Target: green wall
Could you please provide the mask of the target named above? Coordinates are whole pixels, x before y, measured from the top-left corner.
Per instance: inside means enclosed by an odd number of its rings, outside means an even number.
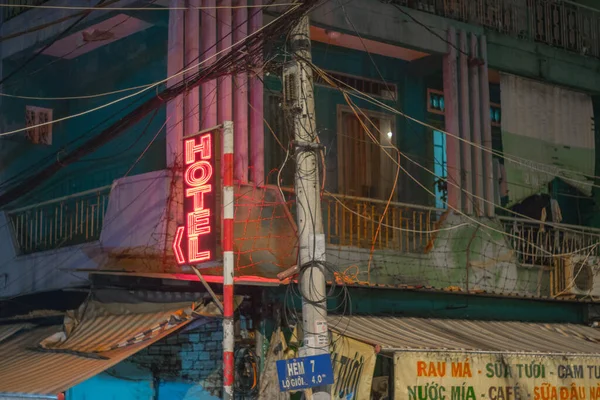
[[[378,100],[421,120],[426,120],[426,95],[427,83],[425,78],[413,76],[407,68],[408,63],[401,60],[319,43],[313,43],[313,63],[326,70],[380,81],[384,80],[397,86],[397,100]],[[347,104],[342,94],[338,90],[320,85],[315,85],[315,104],[317,129],[321,143],[326,147],[326,166],[327,170],[326,189],[333,192],[337,191],[338,182],[337,169],[337,108]],[[432,160],[432,150],[431,133],[423,127],[396,114],[395,119],[396,132],[395,137],[396,143],[400,150],[412,159],[430,167]],[[405,176],[399,183],[399,201],[430,205],[434,203],[434,199],[413,181]],[[271,131],[265,130],[267,146],[266,160],[267,170],[278,168],[283,156],[274,154],[282,149],[273,141]],[[416,178],[422,182],[429,188],[433,189],[433,176],[422,169],[404,159],[401,164]],[[269,94],[281,92],[281,80],[277,77],[271,76],[266,79],[265,107],[268,107]],[[356,105],[362,109],[381,112],[389,112],[364,100],[353,98]],[[274,112],[284,112],[275,107],[272,112],[266,111],[266,117],[272,126],[275,119]],[[292,135],[292,131],[285,131],[284,137]],[[291,185],[291,175],[287,174],[288,181]]]
[[[523,299],[513,299],[489,297],[480,295],[468,295],[405,290],[349,287],[348,291],[351,301],[345,304],[343,296],[332,297],[328,302],[328,309],[333,313],[372,315],[392,315],[414,317],[445,318],[483,320],[570,323],[583,324],[587,317],[587,306],[581,303],[552,301],[548,302]],[[274,301],[301,311],[301,302],[299,298],[288,294],[286,299],[286,291],[292,291],[297,292],[298,288],[278,288],[269,290],[268,297]]]
[[[77,96],[109,92],[154,82],[163,79],[166,73],[167,30],[161,27],[153,27],[94,50],[72,60],[41,56],[34,63],[4,86],[4,92],[27,96],[48,97]],[[150,143],[165,121],[165,110],[163,106],[153,118],[147,117],[109,143],[75,163],[64,167],[53,177],[40,187],[19,199],[19,206],[42,201],[111,184],[113,180],[121,177],[132,167],[130,174],[137,174],[165,168],[165,137],[164,130]],[[52,145],[31,144],[22,133],[0,139],[0,182],[13,178],[20,179],[56,161],[125,116],[145,100],[156,95],[156,88],[143,94],[82,116],[53,124]],[[2,99],[2,130],[7,131],[22,128],[25,122],[25,105],[53,108],[53,120],[90,110],[135,92],[131,91],[107,96],[76,100]],[[4,61],[4,72],[8,73],[21,64],[22,59]],[[143,152],[141,159],[134,163]]]

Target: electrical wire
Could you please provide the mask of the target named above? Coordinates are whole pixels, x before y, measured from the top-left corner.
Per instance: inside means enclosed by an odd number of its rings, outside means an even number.
[[[431,28],[420,21],[409,13],[404,10],[397,4],[393,0],[387,1],[381,1],[384,3],[390,4],[404,15],[411,19],[414,22],[425,29],[431,34],[438,38],[452,47],[460,53],[469,56],[469,54],[465,52],[457,46],[449,41],[441,35],[436,32]]]
[[[67,53],[60,56],[56,58],[39,68],[34,71],[28,73],[26,77],[21,78],[21,81],[10,83],[12,84],[7,86],[13,86],[23,81],[27,78],[29,78],[44,70],[50,66],[64,59],[71,54],[87,46],[92,42],[88,41],[84,41],[84,43],[75,47],[75,48]],[[129,15],[123,20],[118,22],[108,29],[107,28],[106,33],[112,32],[114,29],[120,26],[133,18],[133,15]],[[152,6],[157,0],[150,0],[146,7]],[[6,89],[6,85],[2,86],[3,91]],[[51,43],[54,44],[55,42]]]
[[[164,79],[155,82],[137,92],[131,94],[109,102],[100,106],[96,107],[51,121],[22,128],[7,132],[0,133],[0,136],[6,136],[45,126],[51,125],[89,114],[111,106],[125,100],[141,94],[159,85],[167,83],[170,80],[182,76],[212,60],[227,53],[231,53],[234,48],[238,48],[250,38],[254,37],[274,23],[283,18],[293,11],[299,8],[299,3],[295,3],[295,6],[290,8],[288,11],[259,29],[249,34],[246,38],[242,39],[228,47],[219,51],[214,54],[209,56],[200,62],[182,70]]]
[[[357,90],[345,83],[330,75],[328,75],[332,81],[336,82],[337,86],[341,86],[345,87],[344,92],[398,115],[427,128],[432,129],[458,140],[466,143],[475,148],[485,151],[509,161],[539,172],[547,173],[547,172],[534,167],[531,163],[552,168],[558,171],[564,171],[579,175],[583,175],[592,178],[600,178],[599,176],[586,175],[569,169],[556,167],[555,166],[531,161],[524,158],[515,156],[496,150],[491,149],[487,147],[468,140],[410,116],[403,112],[387,104],[382,102],[363,92]],[[600,186],[592,183],[571,178],[564,176],[559,176],[563,179],[584,185],[600,188]],[[313,64],[310,67],[319,69],[321,73],[328,73]]]
[[[15,98],[17,99],[34,100],[63,101],[72,100],[80,100],[98,98],[131,91],[139,89],[146,88],[152,84],[145,84],[147,85],[142,85],[130,87],[118,90],[87,95],[73,96],[51,97],[31,96],[27,96],[4,93],[0,93],[0,97]]]
[[[496,229],[483,223],[459,210],[447,202],[445,202],[448,207],[458,214],[468,219],[473,223],[485,229],[493,231],[504,236],[510,237],[514,239],[521,240],[518,236]],[[333,78],[324,71],[313,65],[312,66],[323,78],[327,80],[341,91],[349,105],[356,110],[361,110],[356,108],[352,101],[349,97],[347,92],[333,82]],[[428,193],[435,198],[435,194],[425,186],[394,159],[390,157],[394,163],[398,165],[409,178],[415,182]],[[551,253],[543,248],[532,243],[528,243],[535,249],[551,256],[556,257],[566,256],[578,253],[587,249],[587,247],[574,252],[558,254]],[[360,120],[361,124],[370,137],[376,144],[381,145],[377,140],[375,136],[371,133],[369,128]],[[369,117],[363,114],[365,119],[370,121]],[[506,209],[507,211],[515,213],[512,210]],[[398,152],[403,153],[394,146]],[[376,126],[372,123],[371,121],[371,126]],[[533,221],[540,222],[533,219]]]
[[[76,255],[78,251],[89,243],[84,243],[77,246],[71,251],[69,256],[60,263],[58,263],[53,267],[48,269],[46,273],[36,278],[37,283],[56,271],[70,259]],[[119,212],[110,220],[103,222],[103,226],[118,218],[132,205],[152,187],[154,181],[153,179],[146,188],[139,193],[132,201],[119,210]],[[124,177],[131,171],[140,160],[161,132],[165,128],[169,118],[167,118],[146,147],[132,164]],[[8,282],[5,288],[6,289],[30,275],[35,269],[34,265],[31,272],[22,274],[22,275]],[[52,250],[56,250],[64,245],[68,239],[66,236],[62,241],[57,243]],[[28,294],[18,293],[20,294],[7,298],[9,300]],[[79,229],[83,229],[83,225],[87,221],[82,218]],[[145,128],[147,130],[151,124],[149,122]]]
[[[50,22],[31,27],[24,30],[9,34],[0,37],[0,43],[7,40],[16,38],[31,33],[42,30],[80,16],[89,14],[91,12],[86,10],[54,20]],[[101,10],[105,6],[116,3],[121,0],[107,0],[101,5],[96,9]]]
[[[192,76],[184,79],[179,83],[162,91],[159,95],[148,100],[125,117],[105,130],[99,135],[89,140],[78,148],[61,159],[59,163],[55,163],[15,187],[0,195],[0,206],[7,204],[55,174],[58,170],[88,154],[95,148],[108,142],[118,135],[153,109],[176,97],[190,88],[199,84],[205,80],[212,80],[224,74],[234,73],[236,63],[244,62],[237,67],[240,71],[259,63],[255,60],[261,57],[262,43],[268,43],[268,39],[285,33],[289,26],[289,22],[308,12],[318,4],[318,0],[312,2],[304,3],[291,7],[284,13],[248,36],[245,40],[240,41],[233,45],[231,51],[224,49],[228,52],[227,56],[222,56],[218,60]],[[243,48],[254,48],[258,50],[252,54],[243,51],[238,51]],[[197,66],[193,66],[172,76],[167,79],[183,74]],[[134,94],[126,97],[132,97]]]
[[[22,173],[21,173],[8,180],[3,183],[4,186],[21,177]],[[43,162],[47,161],[49,157],[50,158],[54,157],[58,157],[58,154],[54,155],[51,155],[47,157],[45,160],[41,160],[38,164],[39,165],[43,164]],[[92,129],[79,137],[80,138],[84,137],[88,137],[91,130],[93,130],[95,127]],[[79,139],[74,139],[76,140],[73,140],[69,143],[63,146],[63,148],[76,142]],[[112,116],[106,119],[99,124],[95,125],[97,127],[101,124],[105,122],[113,116],[117,114],[118,113],[114,113]],[[32,171],[30,170],[37,168],[34,166],[29,166],[27,170],[27,172]],[[125,109],[122,109],[117,112],[120,112]],[[130,105],[137,101],[137,100],[133,102]],[[62,150],[58,151],[62,153]]]
[[[278,3],[263,5],[255,5],[225,6],[220,6],[208,7],[204,6],[164,7],[163,6],[151,8],[135,7],[107,7],[73,6],[56,6],[44,4],[39,5],[31,4],[14,4],[0,3],[0,8],[20,8],[37,9],[60,10],[82,10],[95,11],[99,9],[103,10],[118,11],[172,11],[183,10],[187,11],[192,10],[230,9],[251,8],[277,7],[294,5],[298,3]],[[116,0],[115,2],[122,1],[120,0]]]
[[[25,60],[21,64],[5,77],[0,78],[0,87],[4,84],[14,76],[20,72],[28,65],[39,56],[46,50],[55,43],[62,38],[68,33],[77,25],[85,19],[92,11],[88,11],[79,18],[51,40],[51,41]],[[104,0],[99,0],[96,6],[97,7],[106,1]]]

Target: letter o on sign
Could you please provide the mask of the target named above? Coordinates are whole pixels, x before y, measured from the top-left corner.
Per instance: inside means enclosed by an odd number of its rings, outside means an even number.
[[[185,180],[188,185],[195,187],[204,185],[211,178],[213,173],[212,166],[208,161],[203,161],[203,160],[195,163],[188,167],[185,172]]]

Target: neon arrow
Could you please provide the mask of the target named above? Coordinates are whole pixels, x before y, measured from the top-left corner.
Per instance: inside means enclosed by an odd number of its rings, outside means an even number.
[[[172,247],[178,264],[185,264],[186,261],[181,248],[181,241],[183,237],[185,227],[181,226],[179,228],[178,226],[176,233],[173,243]]]

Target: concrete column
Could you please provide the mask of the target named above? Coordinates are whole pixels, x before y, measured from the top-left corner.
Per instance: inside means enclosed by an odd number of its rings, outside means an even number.
[[[459,57],[460,67],[460,130],[461,138],[466,140],[461,142],[461,182],[463,191],[462,195],[463,207],[464,212],[470,215],[473,211],[473,197],[470,195],[473,189],[472,180],[472,170],[471,147],[470,143],[471,139],[470,111],[469,94],[469,84],[468,53],[469,49],[466,30],[460,30],[460,53]]]
[[[216,0],[204,0],[203,4],[206,8],[202,10],[201,17],[201,56],[203,63],[200,67],[204,68],[215,62],[214,56],[217,51],[217,19]],[[202,100],[201,129],[207,129],[217,125],[217,80],[210,80],[201,84]]]
[[[171,168],[175,166],[182,153],[183,121],[183,96],[179,96],[167,103],[166,145],[167,143],[167,167]],[[169,14],[167,66],[167,72],[168,76],[172,76],[180,72],[184,66],[184,10],[170,10]],[[183,77],[180,75],[167,81],[167,87],[171,87],[181,82]],[[180,3],[176,0],[170,0],[170,7],[179,7]]]
[[[217,10],[218,24],[218,45],[219,59],[225,57],[230,53],[229,49],[233,43],[232,26],[233,23],[232,18],[231,0],[219,0],[217,4],[221,7]],[[218,105],[217,109],[218,123],[221,124],[225,121],[233,121],[233,115],[232,82],[232,75],[226,75],[218,79]]]
[[[248,78],[247,73],[240,73],[235,76],[234,83],[234,96],[233,100],[234,118],[234,146],[235,150],[234,155],[234,179],[242,183],[248,183],[248,109],[249,105],[248,94]],[[234,22],[234,33],[233,42],[237,43],[245,38],[248,33],[248,25],[247,21],[248,17],[247,0],[235,0],[234,5],[240,7],[233,10]]]
[[[182,204],[183,198],[183,180],[181,174],[183,148],[184,122],[184,96],[180,95],[167,103],[166,110],[166,156],[167,168],[171,171],[173,179],[170,191],[170,198],[166,230],[165,243],[165,251],[170,253],[172,239],[178,226],[184,223],[184,216]],[[185,14],[184,10],[170,9],[169,14],[167,64],[167,76],[172,76],[182,71],[184,66],[184,32]],[[176,77],[168,80],[167,86],[171,87],[181,82],[183,77],[181,74]],[[170,0],[170,8],[179,7],[180,3],[176,0]]]
[[[482,35],[480,38],[480,56],[484,62],[479,67],[479,71],[481,98],[481,117],[483,145],[487,149],[483,153],[484,189],[486,202],[485,207],[486,216],[491,217],[495,216],[494,197],[494,176],[492,154],[492,132],[490,110],[489,78],[488,69],[487,44],[486,37]]]
[[[458,85],[456,39],[456,31],[454,27],[450,27],[447,34],[448,38],[448,51],[443,60],[443,76],[445,107],[445,126],[447,131],[454,135],[459,136],[459,132]],[[459,169],[460,165],[459,160],[460,146],[457,139],[451,136],[447,136],[446,143],[448,182],[460,185]],[[448,183],[448,205],[449,209],[453,209],[462,210],[460,191],[456,186]]]
[[[264,130],[263,91],[262,74],[256,69],[256,75],[250,78],[250,102],[251,106],[250,111],[250,159],[251,173],[250,180],[257,185],[262,185],[265,183],[264,138]],[[251,15],[250,20],[250,31],[254,32],[260,29],[263,24],[263,16],[262,9],[253,7],[250,11]],[[252,4],[257,5],[262,4],[261,0],[255,0]]]
[[[189,8],[185,13],[185,55],[184,57],[186,69],[199,63],[200,47],[200,16],[198,7],[202,4],[200,0],[189,0]],[[197,86],[188,91],[185,97],[185,111],[184,135],[194,134],[200,130],[200,115],[199,102],[200,98],[199,89]],[[185,74],[186,78],[190,78],[198,72],[198,68],[194,68]]]
[[[485,212],[483,198],[484,198],[483,181],[483,166],[481,146],[482,142],[481,121],[481,102],[479,84],[479,67],[477,61],[479,53],[478,50],[478,40],[476,35],[470,34],[470,48],[471,62],[469,67],[470,81],[471,122],[472,136],[474,146],[472,146],[473,154],[473,180],[474,194],[476,195],[474,208],[477,216],[483,216]]]

